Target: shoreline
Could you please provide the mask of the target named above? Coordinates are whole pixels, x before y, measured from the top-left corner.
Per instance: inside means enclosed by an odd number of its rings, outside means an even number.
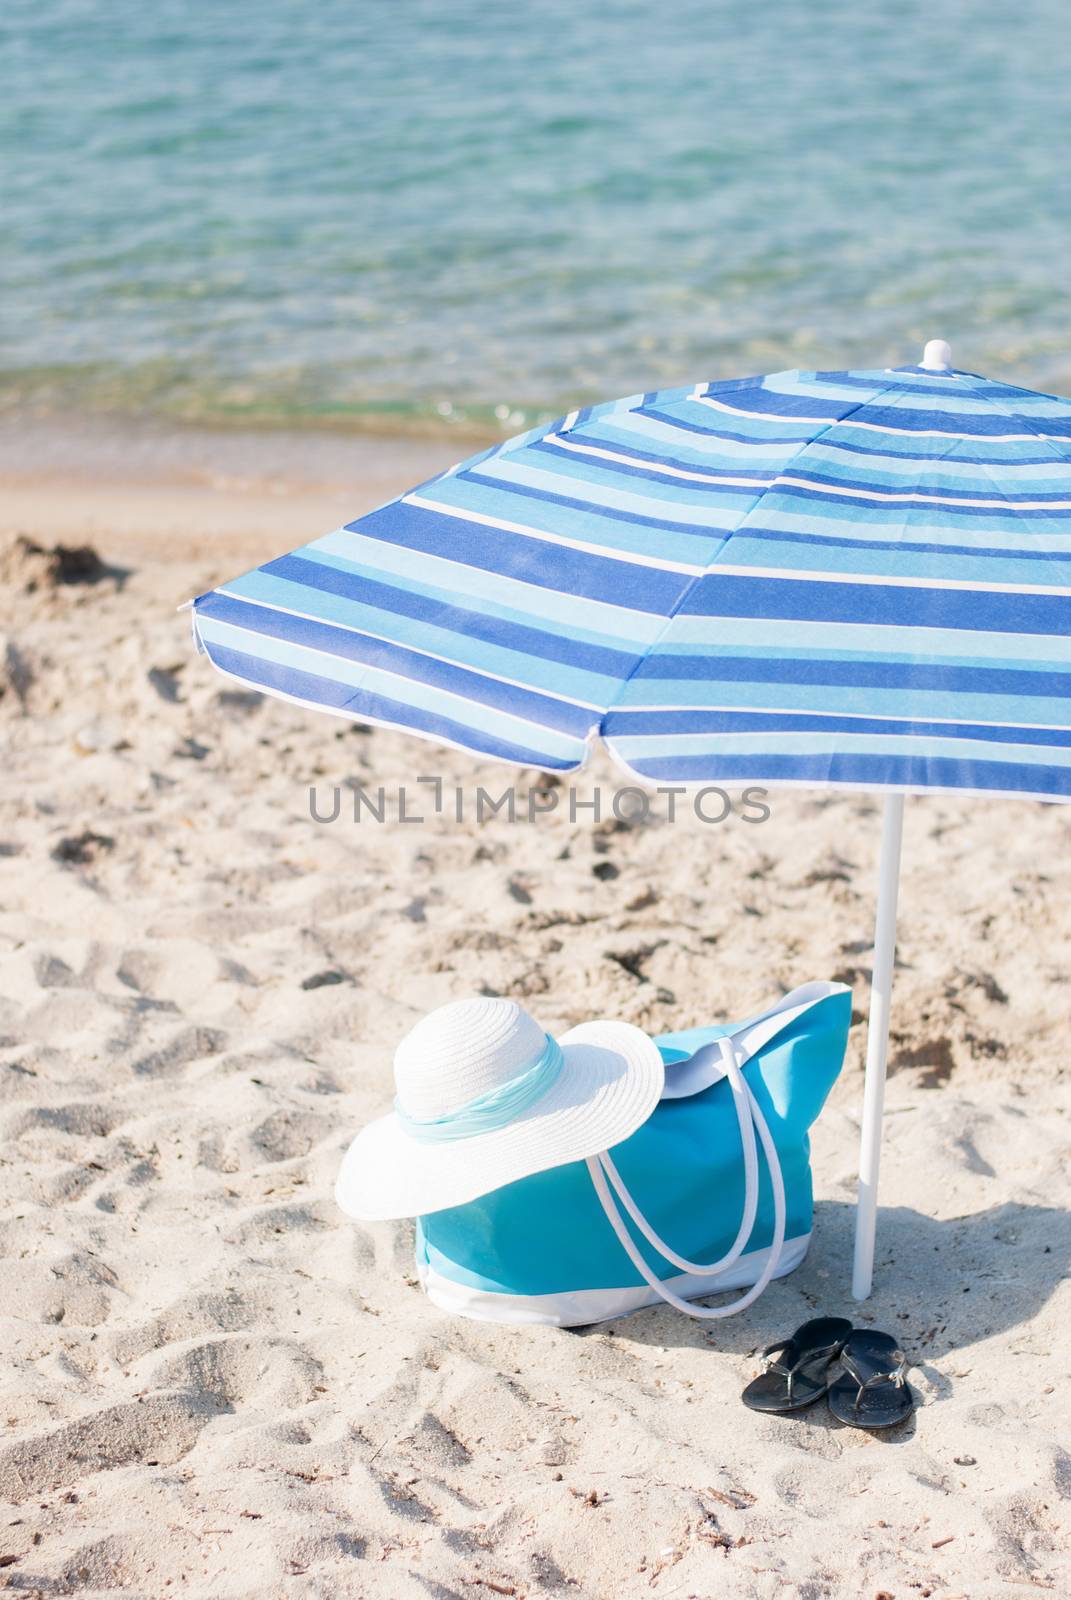
[[[414,481],[508,437],[485,432],[447,433],[364,430],[349,432],[329,428],[201,426],[150,417],[0,412],[0,486],[28,487],[43,480],[48,483],[179,484],[209,487],[226,492],[264,486],[272,489],[351,488],[372,474],[393,484],[409,471]]]
[[[148,544],[156,561],[201,565],[226,549],[225,563],[246,560],[252,565],[329,532],[438,473],[479,448],[479,441],[313,431],[223,430],[160,423],[157,419],[126,419],[0,414],[0,490],[3,529],[47,546],[91,544],[108,560],[142,562]]]

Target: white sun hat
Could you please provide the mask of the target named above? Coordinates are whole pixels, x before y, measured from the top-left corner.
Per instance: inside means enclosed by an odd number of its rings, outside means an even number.
[[[665,1077],[658,1046],[639,1028],[619,1021],[594,1021],[571,1029],[555,1041],[516,1001],[490,997],[452,1002],[425,1016],[402,1041],[395,1054],[396,1109],[359,1132],[345,1156],[336,1185],[336,1200],[345,1213],[360,1220],[383,1220],[422,1215],[460,1205],[525,1176],[600,1153],[628,1138],[647,1118],[660,1098]]]

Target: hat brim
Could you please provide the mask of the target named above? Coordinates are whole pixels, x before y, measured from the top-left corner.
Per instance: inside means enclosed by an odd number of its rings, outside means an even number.
[[[368,1221],[420,1216],[464,1204],[509,1183],[553,1167],[592,1156],[623,1141],[645,1121],[660,1098],[664,1082],[663,1060],[654,1042],[639,1028],[618,1021],[595,1021],[567,1031],[559,1040],[565,1062],[557,1079],[544,1096],[505,1127],[463,1139],[436,1142],[417,1139],[408,1134],[393,1113],[370,1124],[357,1135],[345,1155],[335,1189],[337,1204],[352,1218]]]

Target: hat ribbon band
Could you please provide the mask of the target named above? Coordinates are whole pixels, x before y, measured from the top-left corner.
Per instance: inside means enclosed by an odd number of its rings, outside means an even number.
[[[422,1119],[409,1116],[396,1099],[394,1103],[396,1117],[405,1132],[415,1139],[431,1142],[446,1141],[468,1138],[504,1127],[539,1100],[557,1080],[564,1064],[564,1055],[556,1040],[547,1035],[546,1045],[537,1059],[519,1074],[491,1091],[453,1110],[432,1118]]]

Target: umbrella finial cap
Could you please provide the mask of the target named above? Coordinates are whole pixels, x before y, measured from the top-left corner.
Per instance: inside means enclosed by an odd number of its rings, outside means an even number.
[[[928,341],[925,346],[920,365],[924,369],[932,371],[952,371],[952,352],[950,346],[946,340],[937,339]]]

